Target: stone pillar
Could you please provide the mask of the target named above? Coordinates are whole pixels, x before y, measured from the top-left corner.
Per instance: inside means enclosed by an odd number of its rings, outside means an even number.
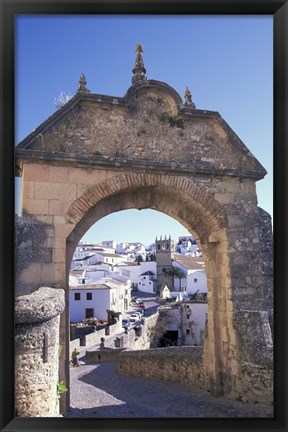
[[[271,220],[270,215],[259,207],[250,226],[248,222],[242,227],[230,231],[230,248],[231,274],[233,283],[230,295],[233,302],[233,318],[236,337],[237,351],[229,354],[231,365],[237,364],[237,376],[235,390],[237,395],[244,401],[255,403],[273,403],[273,336],[271,327],[273,304],[273,246]]]
[[[15,402],[16,417],[55,417],[59,416],[59,406],[57,394],[57,384],[59,380],[59,330],[60,314],[64,311],[65,305],[64,294],[64,290],[42,287],[31,294],[20,296],[16,299],[15,310]]]

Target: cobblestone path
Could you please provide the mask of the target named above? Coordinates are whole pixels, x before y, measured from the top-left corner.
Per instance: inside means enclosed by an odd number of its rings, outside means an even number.
[[[236,418],[255,417],[273,417],[273,411],[272,406],[242,404],[242,403],[221,398],[214,398],[209,393],[195,389],[190,386],[159,380],[121,376],[116,373],[117,363],[109,362],[89,365],[82,364],[79,368],[71,368],[71,407],[66,417],[150,417],[205,417],[221,418],[230,417]]]

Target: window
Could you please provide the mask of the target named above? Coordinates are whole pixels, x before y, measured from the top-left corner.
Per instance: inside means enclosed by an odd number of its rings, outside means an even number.
[[[90,318],[94,317],[94,309],[90,308],[92,309],[88,308],[90,309],[86,309],[85,312],[86,318]]]
[[[86,293],[86,300],[92,300],[92,293]]]
[[[80,297],[81,299],[80,293],[76,293],[75,292],[74,297],[75,302],[76,300],[80,300]]]
[[[190,330],[188,329],[186,329],[186,335],[190,335]]]
[[[194,278],[194,283],[197,283],[197,278]]]

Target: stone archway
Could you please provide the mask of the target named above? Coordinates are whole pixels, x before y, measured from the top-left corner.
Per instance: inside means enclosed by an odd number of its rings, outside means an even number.
[[[65,272],[69,273],[69,268],[75,248],[87,230],[100,219],[112,213],[133,208],[139,210],[148,208],[160,211],[177,220],[191,232],[198,240],[200,248],[204,253],[208,283],[208,323],[210,323],[209,337],[206,343],[206,356],[204,360],[209,378],[209,389],[216,395],[222,392],[222,383],[219,377],[225,370],[226,381],[233,379],[229,374],[237,376],[236,368],[230,372],[226,370],[223,354],[220,348],[226,340],[235,341],[231,312],[233,307],[228,305],[230,300],[226,299],[226,292],[231,286],[229,267],[227,259],[227,237],[226,233],[227,221],[225,210],[204,188],[196,188],[191,181],[180,177],[172,178],[166,175],[138,174],[133,172],[118,174],[91,187],[77,200],[69,208],[66,215],[66,223],[72,223],[75,227],[67,239],[67,268]],[[221,310],[216,307],[222,298],[226,301]]]
[[[16,162],[18,173],[22,178],[22,215],[36,221],[42,236],[35,237],[36,254],[24,254],[22,266],[17,274],[17,295],[28,294],[43,285],[55,288],[66,288],[66,305],[69,305],[68,286],[69,266],[74,250],[84,233],[98,220],[111,213],[131,208],[138,209],[151,208],[162,212],[182,223],[197,239],[204,254],[208,283],[208,334],[203,357],[206,374],[206,388],[216,395],[223,393],[231,397],[244,394],[248,401],[270,401],[272,397],[272,341],[271,337],[272,283],[271,226],[269,216],[257,207],[256,181],[265,176],[265,170],[221,117],[218,113],[196,109],[190,94],[186,91],[184,104],[176,91],[164,83],[146,79],[140,51],[138,51],[140,62],[134,70],[133,84],[123,98],[91,94],[81,76],[78,92],[73,98],[16,147]],[[60,342],[67,347],[61,358],[61,376],[69,384],[68,361],[68,344],[69,312],[67,307],[61,318]]]

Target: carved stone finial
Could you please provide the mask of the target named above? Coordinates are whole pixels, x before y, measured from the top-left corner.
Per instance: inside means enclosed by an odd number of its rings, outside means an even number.
[[[91,91],[86,87],[87,81],[85,75],[82,73],[81,73],[79,81],[79,85],[77,91],[78,92],[83,92],[88,93]]]
[[[143,60],[143,48],[141,44],[137,44],[136,47],[136,58],[134,67],[132,71],[134,75],[132,78],[132,84],[142,80],[146,80],[147,79],[145,75],[146,71]]]
[[[196,105],[193,103],[192,99],[192,95],[190,90],[187,85],[185,92],[185,100],[184,105],[187,107],[191,108],[196,109]]]

